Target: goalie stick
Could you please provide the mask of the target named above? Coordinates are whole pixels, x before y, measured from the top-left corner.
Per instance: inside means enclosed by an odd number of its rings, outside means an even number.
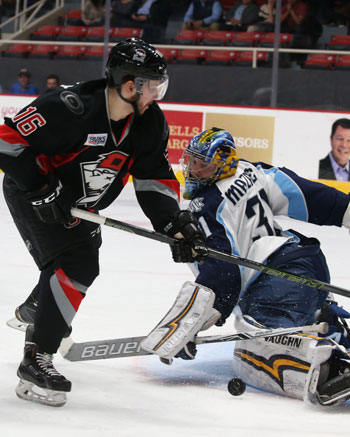
[[[208,248],[208,256],[212,258],[253,269],[272,276],[277,276],[292,282],[297,282],[304,285],[324,291],[344,296],[350,298],[350,291],[337,286],[332,285],[316,279],[311,279],[279,270],[255,261],[243,258],[236,255],[222,252]],[[171,245],[173,245],[176,239],[160,233],[126,223],[113,219],[101,216],[100,215],[72,207],[71,212],[72,216],[103,225],[111,227]]]
[[[59,350],[63,357],[70,361],[84,361],[137,356],[152,355],[148,352],[144,351],[141,347],[141,343],[145,336],[133,337],[75,343],[70,336],[62,340]],[[194,342],[197,344],[206,344],[222,342],[245,340],[250,340],[258,338],[279,336],[284,335],[315,333],[326,334],[328,331],[328,325],[325,321],[317,325],[312,325],[297,327],[270,329],[263,329],[226,335],[219,335],[195,337]]]

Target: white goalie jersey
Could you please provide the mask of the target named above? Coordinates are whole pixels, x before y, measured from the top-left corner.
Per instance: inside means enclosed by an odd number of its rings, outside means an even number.
[[[273,218],[277,216],[287,216],[295,219],[322,225],[332,225],[341,226],[345,212],[349,203],[349,198],[343,193],[322,184],[303,179],[288,169],[273,167],[263,163],[256,163],[240,160],[235,175],[221,180],[198,192],[197,197],[190,202],[189,208],[197,217],[207,238],[208,247],[263,263],[284,244],[300,241],[298,235],[289,231],[283,231]],[[196,281],[224,295],[230,296],[229,299],[236,302],[241,291],[245,290],[257,277],[261,273],[250,269],[236,266],[216,260],[209,259],[199,267],[199,274]]]

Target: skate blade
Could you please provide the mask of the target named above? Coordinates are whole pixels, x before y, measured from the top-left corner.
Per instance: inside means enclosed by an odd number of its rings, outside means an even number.
[[[15,390],[18,397],[21,399],[40,404],[48,406],[59,407],[65,405],[67,399],[65,393],[51,390],[47,389],[43,389],[38,387],[32,383],[24,380],[20,380],[18,385]]]
[[[350,388],[348,388],[332,396],[319,396],[321,404],[324,406],[338,405],[343,403],[350,398]]]
[[[13,318],[8,320],[6,323],[9,327],[25,332],[27,328],[28,324],[19,320],[15,317]]]

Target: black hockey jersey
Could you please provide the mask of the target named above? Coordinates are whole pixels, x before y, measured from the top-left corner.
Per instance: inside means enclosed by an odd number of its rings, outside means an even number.
[[[106,79],[81,83],[67,88],[61,87],[40,96],[29,105],[24,108],[12,119],[6,118],[4,125],[0,126],[0,166],[16,183],[23,191],[35,191],[47,181],[47,174],[55,172],[64,186],[70,186],[77,206],[97,211],[110,205],[121,192],[130,175],[132,175],[138,201],[156,230],[161,231],[178,209],[179,186],[167,159],[168,126],[163,113],[157,104],[153,103],[142,117],[135,117],[133,113],[120,122],[111,122],[108,112]]]

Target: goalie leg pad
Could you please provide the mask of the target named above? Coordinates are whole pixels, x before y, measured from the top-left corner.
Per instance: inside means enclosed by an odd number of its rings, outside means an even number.
[[[171,309],[161,321],[141,343],[142,349],[158,355],[162,358],[169,359],[175,356],[188,342],[193,341],[195,335],[211,317],[213,312],[213,305],[215,298],[215,293],[210,289],[201,285],[187,281],[183,285]]]
[[[314,337],[295,334],[249,340],[236,341],[233,359],[233,370],[236,376],[243,380],[247,384],[274,393],[300,399],[303,399],[305,384],[308,372],[310,368],[310,363],[307,357],[307,353],[311,342],[317,342]],[[235,327],[238,332],[245,331],[253,331],[255,326],[257,330],[263,328],[267,328],[262,326],[250,317],[243,317],[235,308]]]

